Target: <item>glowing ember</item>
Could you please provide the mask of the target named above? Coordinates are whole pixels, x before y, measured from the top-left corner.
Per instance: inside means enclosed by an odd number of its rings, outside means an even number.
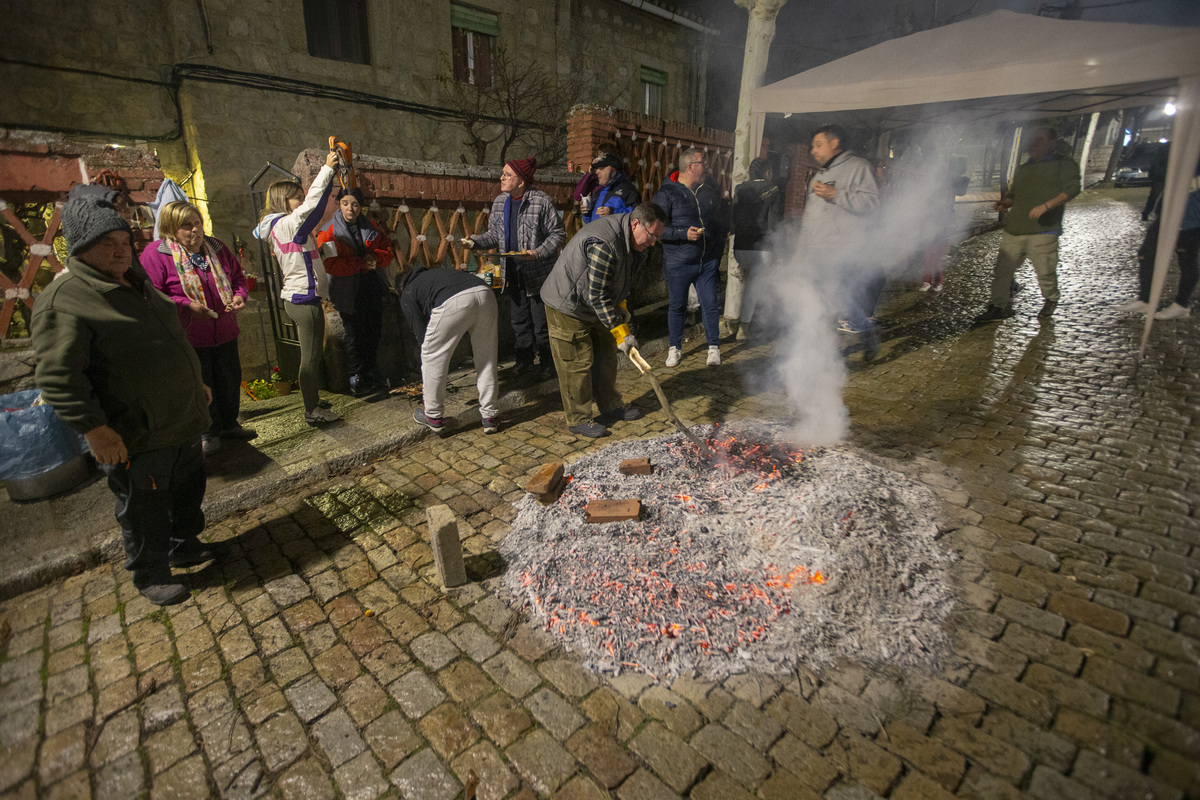
[[[751,660],[768,672],[789,672],[799,658],[816,668],[848,655],[868,662],[917,665],[933,655],[912,646],[931,647],[942,640],[937,624],[950,608],[943,582],[947,557],[937,545],[933,494],[847,450],[805,451],[776,439],[778,429],[758,422],[711,430],[707,440],[716,458],[716,468],[699,460],[695,446],[683,437],[621,444],[585,457],[571,467],[571,483],[556,504],[544,507],[527,498],[500,550],[510,565],[503,582],[538,623],[603,670],[637,669],[656,676],[696,669],[715,678],[745,670]],[[583,509],[591,499],[640,497],[645,512],[640,520],[585,526]],[[655,474],[625,476],[617,472],[620,460],[647,456],[657,465]]]

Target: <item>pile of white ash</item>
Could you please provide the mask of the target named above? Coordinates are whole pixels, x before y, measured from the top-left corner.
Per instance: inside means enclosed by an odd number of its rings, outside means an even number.
[[[508,565],[502,581],[513,603],[597,670],[612,674],[631,669],[659,678],[695,671],[714,680],[753,668],[772,674],[790,673],[798,663],[818,672],[842,660],[925,671],[935,669],[948,644],[941,626],[953,603],[948,571],[953,556],[938,542],[938,499],[930,490],[844,446],[805,450],[780,439],[786,428],[761,421],[744,421],[717,428],[696,428],[714,450],[715,464],[700,460],[696,446],[681,436],[620,443],[582,458],[568,468],[569,483],[558,501],[545,507],[527,495],[500,550]],[[640,520],[585,524],[589,501],[639,499],[644,507]],[[618,471],[622,459],[650,458],[653,474],[627,476]]]

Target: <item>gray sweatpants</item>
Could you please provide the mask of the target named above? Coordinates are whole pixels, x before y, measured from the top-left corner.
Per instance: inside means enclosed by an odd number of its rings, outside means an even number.
[[[498,310],[494,294],[490,288],[482,285],[456,294],[432,311],[421,348],[424,407],[429,418],[443,418],[447,378],[452,356],[463,336],[469,333],[477,381],[481,418],[497,418],[497,340]]]

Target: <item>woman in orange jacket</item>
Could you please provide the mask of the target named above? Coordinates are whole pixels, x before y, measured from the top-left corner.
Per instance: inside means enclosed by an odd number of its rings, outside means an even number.
[[[377,352],[382,330],[382,298],[388,287],[380,270],[386,268],[394,258],[388,235],[362,213],[362,195],[360,189],[341,190],[338,195],[339,207],[329,225],[318,234],[318,242],[329,279],[329,299],[343,320],[345,335],[344,341],[351,393],[357,396],[368,393],[383,384],[376,368]]]

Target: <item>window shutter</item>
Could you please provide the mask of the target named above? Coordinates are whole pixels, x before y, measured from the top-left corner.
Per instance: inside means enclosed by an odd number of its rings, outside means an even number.
[[[668,73],[664,71],[645,66],[641,66],[641,82],[662,86],[668,85]]]
[[[498,14],[457,4],[451,4],[451,28],[460,28],[489,36],[500,36]]]

